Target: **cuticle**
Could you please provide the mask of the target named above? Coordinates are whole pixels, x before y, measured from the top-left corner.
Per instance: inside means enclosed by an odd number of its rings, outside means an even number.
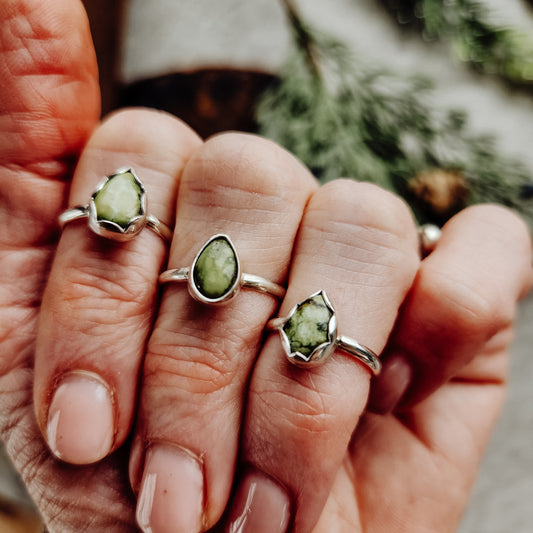
[[[143,451],[141,453],[139,468],[140,476],[138,473],[136,477],[140,480],[138,485],[142,484],[143,473],[146,465],[146,458],[149,452],[154,448],[160,446],[169,448],[173,448],[188,456],[197,463],[201,472],[203,482],[202,493],[202,500],[201,504],[202,510],[201,522],[202,528],[206,529],[208,527],[208,523],[206,513],[208,496],[207,487],[204,454],[197,454],[188,448],[178,444],[162,439],[146,439],[146,444]]]
[[[51,404],[56,391],[62,383],[72,376],[80,376],[84,377],[88,380],[92,380],[101,384],[105,387],[108,392],[110,398],[113,411],[113,418],[114,422],[113,426],[113,434],[110,451],[115,449],[118,433],[118,411],[116,403],[116,397],[114,389],[109,384],[109,383],[96,372],[91,370],[79,369],[75,369],[73,370],[66,370],[58,374],[53,378],[52,385],[48,391],[47,396],[47,406],[45,419],[46,421],[45,428],[48,421]]]
[[[287,496],[290,502],[290,513],[292,517],[292,510],[294,507],[294,501],[295,499],[292,493],[284,482],[280,481],[280,479],[276,476],[266,473],[261,469],[251,463],[247,463],[244,467],[243,474],[241,480],[246,474],[256,472],[265,477],[269,479],[279,487]]]
[[[197,454],[188,448],[184,446],[170,442],[164,439],[147,439],[144,451],[144,456],[153,448],[158,446],[162,446],[179,450],[193,459],[200,465],[202,472],[204,472],[204,454]],[[144,459],[143,461],[143,467],[144,465]]]

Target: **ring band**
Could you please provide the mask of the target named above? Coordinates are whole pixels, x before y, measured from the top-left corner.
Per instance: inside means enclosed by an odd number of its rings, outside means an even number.
[[[117,170],[114,174],[107,177],[98,184],[88,204],[67,209],[59,217],[59,222],[61,229],[68,223],[81,219],[87,218],[90,229],[98,235],[121,242],[130,240],[140,233],[146,226],[169,243],[172,239],[172,233],[171,229],[154,216],[146,213],[147,200],[146,191],[142,183],[131,168]]]
[[[440,228],[434,224],[426,223],[419,227],[418,232],[419,239],[420,253],[421,257],[424,258],[430,254],[434,250],[440,239],[442,233]]]
[[[283,347],[289,361],[299,367],[308,368],[320,365],[326,362],[337,349],[350,355],[369,368],[375,376],[381,372],[381,362],[375,353],[367,347],[348,337],[341,335],[337,337],[337,323],[335,311],[325,291],[318,291],[292,308],[287,317],[271,319],[267,325],[267,329],[279,331]]]
[[[259,276],[242,272],[240,262],[234,245],[229,237],[224,234],[216,234],[208,239],[196,256],[191,267],[187,267],[168,270],[162,273],[159,278],[159,283],[178,282],[188,282],[189,292],[193,298],[200,302],[208,304],[221,304],[227,302],[237,295],[241,288],[248,288],[261,293],[269,294],[277,298],[283,298],[286,290],[280,285]]]

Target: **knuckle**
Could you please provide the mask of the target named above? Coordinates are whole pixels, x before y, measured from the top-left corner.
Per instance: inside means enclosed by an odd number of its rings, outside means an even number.
[[[380,287],[407,286],[411,284],[419,264],[417,231],[409,209],[402,200],[372,184],[357,183],[350,180],[343,179],[331,182],[319,189],[313,196],[306,211],[300,235],[301,250],[310,255],[313,261],[321,263],[329,269],[333,267],[340,269],[340,274],[356,283],[367,280],[368,286],[379,285]],[[317,254],[317,243],[321,244]]]
[[[229,389],[235,382],[235,360],[221,347],[212,342],[203,345],[196,339],[182,337],[170,332],[166,332],[163,339],[153,336],[150,342],[144,371],[145,379],[149,381],[152,386],[168,389],[173,394],[182,393],[204,396]]]
[[[462,332],[467,332],[469,337],[478,341],[486,341],[499,331],[507,328],[513,322],[515,311],[514,305],[510,305],[510,299],[497,290],[487,291],[479,290],[478,286],[470,280],[465,280],[462,275],[448,271],[446,272],[435,272],[431,280],[427,280],[423,289],[430,301],[430,308],[439,309],[439,323],[451,331]]]
[[[167,390],[169,395],[190,397],[195,395],[204,396],[216,394],[219,399],[240,397],[260,346],[261,335],[264,322],[250,312],[250,307],[239,311],[237,306],[209,309],[201,311],[201,319],[196,312],[179,305],[182,300],[177,299],[167,309],[164,305],[149,342],[144,367],[144,379],[150,388],[162,388]],[[183,312],[177,315],[175,311],[176,306],[181,307]],[[189,295],[183,295],[187,301]]]
[[[450,225],[457,224],[469,225],[471,232],[475,232],[475,238],[483,242],[490,234],[490,243],[493,257],[506,257],[505,268],[514,268],[514,273],[506,275],[510,282],[505,290],[519,298],[525,295],[533,283],[532,239],[530,231],[524,219],[518,214],[504,206],[488,204],[482,204],[469,207],[458,214],[455,220],[450,221]]]
[[[414,222],[410,209],[400,197],[373,184],[358,182],[347,179],[339,179],[324,185],[312,198],[311,209],[316,210],[319,218],[326,212],[330,220],[334,222],[347,223],[360,228],[364,228],[388,236],[392,236],[403,240],[407,237],[413,238],[416,233]]]
[[[297,159],[282,148],[271,141],[250,134],[234,133],[225,133],[210,138],[196,153],[189,163],[188,169],[183,181],[192,180],[191,186],[200,187],[206,191],[213,191],[217,194],[227,195],[227,191],[234,193],[239,191],[263,195],[271,201],[284,199],[291,194],[316,186],[315,180]]]
[[[147,279],[147,274],[142,268],[130,265],[119,270],[115,268],[107,268],[99,262],[95,264],[88,261],[73,268],[68,269],[61,273],[62,278],[56,282],[57,288],[56,297],[60,298],[64,306],[76,314],[83,312],[87,314],[88,323],[90,318],[88,313],[92,311],[96,322],[104,323],[108,320],[114,323],[121,320],[126,320],[142,316],[150,312],[150,308],[153,298],[154,287],[153,283]]]
[[[258,411],[268,427],[279,428],[287,438],[308,440],[309,435],[326,435],[334,431],[339,431],[343,428],[351,428],[355,414],[363,407],[359,398],[352,390],[348,390],[344,382],[345,376],[331,372],[319,372],[303,375],[287,377],[287,381],[280,383],[279,376],[263,380],[252,389],[253,396],[258,403]],[[339,396],[343,397],[350,401],[350,408],[340,404],[338,400]]]
[[[277,390],[273,388],[262,391],[258,398],[261,405],[261,415],[270,420],[268,426],[279,427],[287,435],[295,435],[307,437],[311,434],[323,434],[329,431],[334,424],[334,416],[331,412],[323,395],[317,391],[298,387],[291,391]]]
[[[116,305],[131,304],[136,305],[144,301],[148,292],[145,280],[134,280],[129,275],[127,280],[120,276],[114,276],[106,274],[100,270],[96,272],[84,267],[80,269],[76,269],[75,273],[70,273],[67,285],[64,289],[65,301],[78,301],[82,302],[88,299],[94,299],[103,304],[108,301],[110,305]]]
[[[416,227],[410,210],[406,203],[399,197],[375,185],[368,183],[361,183],[346,179],[340,179],[329,183],[320,188],[313,196],[308,208],[306,222],[312,226],[322,228],[340,235],[346,235],[353,240],[365,240],[381,248],[398,249],[410,248],[415,249],[417,241]]]
[[[146,151],[146,142],[152,142],[154,130],[159,132],[159,141],[169,139],[169,146],[172,139],[178,138],[184,143],[199,144],[199,138],[189,126],[176,117],[163,111],[145,108],[124,108],[113,111],[106,116],[96,134],[100,135],[105,131],[105,140],[112,136],[115,140],[114,151],[122,150],[126,152],[138,152],[142,153]],[[123,131],[133,131],[134,135],[125,136]]]

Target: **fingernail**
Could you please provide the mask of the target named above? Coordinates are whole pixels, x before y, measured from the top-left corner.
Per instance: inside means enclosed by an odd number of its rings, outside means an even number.
[[[72,372],[63,378],[55,392],[49,409],[47,427],[47,441],[50,448],[57,457],[66,462],[74,464],[89,464],[99,461],[109,453],[113,445],[114,431],[114,409],[110,391],[104,382],[97,376],[88,372]]]
[[[178,447],[169,446],[158,444],[149,449],[146,455],[144,470],[137,505],[136,515],[138,524],[144,533],[195,533],[201,531],[202,525],[204,482],[201,464],[193,455]]]
[[[290,517],[290,500],[287,494],[274,480],[255,470],[247,473],[241,481],[234,498],[225,532],[228,533],[285,533],[288,528]]]
[[[387,359],[380,374],[373,383],[368,406],[369,410],[378,414],[387,414],[393,411],[397,406],[404,396],[412,380],[412,367],[403,355],[393,355]]]

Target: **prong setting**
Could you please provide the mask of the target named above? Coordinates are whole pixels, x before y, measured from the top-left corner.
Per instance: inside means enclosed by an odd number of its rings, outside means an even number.
[[[130,240],[140,233],[147,223],[147,205],[146,192],[142,183],[131,168],[125,168],[118,171],[102,180],[97,187],[91,197],[88,207],[88,224],[92,231],[101,236],[121,242]],[[131,182],[126,200],[129,200],[128,211],[134,211],[134,214],[127,216],[125,220],[117,221],[108,216],[102,215],[98,207],[98,203],[101,198],[106,192],[108,188],[113,187],[112,180],[121,179],[125,181],[130,179],[131,175]],[[137,198],[133,197],[137,194]]]
[[[326,362],[335,350],[337,331],[337,321],[335,311],[325,291],[318,291],[302,302],[294,306],[283,321],[276,324],[280,333],[282,345],[289,361],[297,366],[307,368],[320,365]]]

